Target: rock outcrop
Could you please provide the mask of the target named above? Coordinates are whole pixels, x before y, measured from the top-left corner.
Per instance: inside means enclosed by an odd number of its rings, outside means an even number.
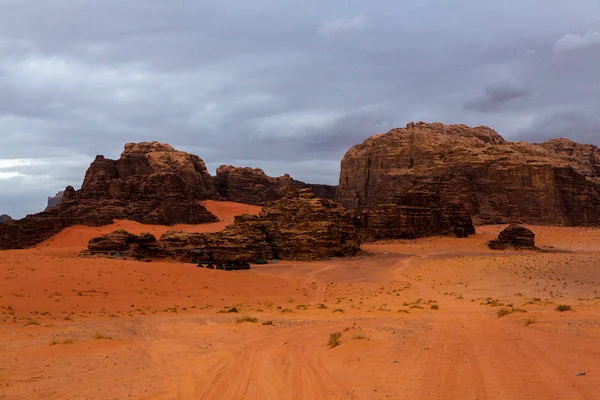
[[[356,255],[360,250],[360,244],[356,228],[351,214],[340,205],[328,199],[317,198],[308,188],[297,192],[289,193],[282,199],[271,203],[264,208],[259,216],[244,215],[236,217],[234,223],[220,232],[207,234],[172,231],[165,233],[159,240],[169,255],[181,260],[201,259],[213,260],[249,261],[257,259],[273,259],[313,260]]]
[[[432,193],[410,192],[403,196],[399,196],[393,204],[381,204],[369,209],[362,210],[359,215],[359,226],[361,238],[366,241],[385,239],[413,239],[421,237],[452,234],[461,238],[467,237],[475,233],[475,228],[470,217],[465,208],[460,205],[442,205],[438,197]]]
[[[332,199],[335,197],[336,187],[334,186],[315,184],[308,184],[294,179],[287,174],[280,177],[269,177],[261,168],[236,167],[229,165],[222,165],[217,170],[214,179],[214,184],[217,191],[224,200],[256,205],[263,205],[280,199],[288,193],[307,188],[311,189],[318,197]]]
[[[87,171],[81,189],[76,191],[70,186],[65,189],[60,204],[45,211],[5,225],[0,228],[0,249],[26,248],[41,242],[69,226],[76,225],[100,226],[112,223],[114,219],[130,219],[141,223],[169,225],[180,223],[197,224],[217,221],[216,217],[201,204],[201,200],[217,198],[217,194],[210,176],[203,161],[197,156],[173,149],[171,146],[155,142],[127,143],[119,160],[111,160],[98,155]]]
[[[517,224],[512,224],[502,231],[499,235],[498,239],[490,241],[488,244],[489,248],[496,250],[517,249],[527,249],[532,250],[536,249],[535,242],[535,234],[529,229]]]
[[[11,222],[13,220],[9,215],[3,214],[4,215],[0,215],[0,222],[1,224]]]
[[[595,146],[578,144],[566,139],[553,140],[540,144],[516,143],[508,142],[492,129],[485,127],[472,128],[464,125],[425,124],[427,123],[409,123],[405,129],[395,129],[386,134],[374,136],[351,148],[343,158],[337,200],[350,209],[364,210],[387,204],[396,204],[396,197],[410,191],[437,193],[442,204],[462,204],[476,223],[501,223],[518,220],[534,224],[579,225],[585,226],[600,225],[600,150]]]
[[[121,229],[108,234],[102,235],[89,241],[88,248],[89,255],[113,255],[118,254],[119,256],[137,259],[158,258],[163,258],[168,255],[152,234],[144,233],[138,236]]]
[[[214,179],[214,184],[218,192],[223,199],[230,201],[258,205],[263,205],[269,202],[277,200],[284,196],[288,188],[283,186],[278,178],[267,176],[263,170],[258,168],[238,167],[222,165],[217,170]]]
[[[55,196],[51,197],[49,196],[47,199],[47,205],[46,210],[57,206],[61,203],[64,192],[65,191],[59,191]]]

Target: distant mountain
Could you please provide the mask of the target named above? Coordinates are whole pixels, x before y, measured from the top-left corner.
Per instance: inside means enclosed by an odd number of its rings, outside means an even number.
[[[0,215],[0,223],[6,223],[12,221],[12,219],[9,215],[3,214],[4,215]]]
[[[46,209],[47,210],[51,208],[56,206],[61,203],[63,197],[64,191],[60,191],[53,197],[48,197],[48,201]]]

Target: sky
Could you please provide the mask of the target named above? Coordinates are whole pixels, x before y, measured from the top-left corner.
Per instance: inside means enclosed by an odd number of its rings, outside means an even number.
[[[158,140],[203,157],[212,175],[221,164],[258,167],[274,177],[286,173],[306,182],[338,184],[340,160],[350,147],[377,133],[383,133],[412,121],[488,125],[510,140],[542,141],[560,136],[600,146],[600,2],[596,0],[512,0],[492,1],[470,0],[201,0],[0,0],[0,213],[18,218],[43,210],[47,198],[68,185],[78,188],[90,163],[98,153],[116,160],[127,142]]]

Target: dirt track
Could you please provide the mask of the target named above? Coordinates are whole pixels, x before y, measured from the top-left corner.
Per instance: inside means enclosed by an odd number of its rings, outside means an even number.
[[[554,253],[516,252],[492,252],[484,246],[502,227],[479,227],[480,235],[467,239],[436,238],[365,245],[372,257],[309,263],[282,262],[243,272],[210,271],[174,263],[139,263],[127,261],[77,258],[73,237],[86,237],[88,228],[75,228],[32,250],[3,252],[0,261],[0,399],[404,399],[600,399],[600,272],[600,231],[589,229],[535,227],[539,244],[570,252]],[[327,346],[331,333],[341,332],[339,347]],[[556,312],[557,304],[570,304],[575,311]],[[240,316],[256,317],[258,322],[235,323]],[[500,308],[514,312],[498,317]]]

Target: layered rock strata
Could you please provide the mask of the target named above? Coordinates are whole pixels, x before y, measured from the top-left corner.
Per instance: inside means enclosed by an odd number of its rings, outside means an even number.
[[[47,205],[46,210],[55,207],[61,203],[63,195],[64,195],[64,191],[59,191],[56,195],[51,197],[49,196],[47,199]]]
[[[413,239],[421,237],[452,234],[461,238],[467,237],[475,233],[475,228],[470,217],[465,208],[460,205],[442,204],[437,196],[433,193],[411,192],[396,199],[394,204],[381,204],[369,209],[362,210],[359,214],[359,226],[361,238],[366,241],[385,239]]]
[[[135,259],[164,258],[167,254],[154,236],[149,233],[143,233],[138,236],[121,229],[108,234],[102,235],[89,241],[88,248],[89,255],[117,255],[121,257],[126,257]]]
[[[258,168],[236,167],[229,165],[222,165],[217,170],[214,179],[214,184],[217,191],[224,200],[256,205],[264,205],[270,202],[280,199],[288,193],[307,188],[311,189],[317,197],[334,199],[337,187],[333,186],[314,184],[308,184],[294,179],[287,174],[280,177],[269,177],[263,170]]]
[[[437,193],[442,204],[462,204],[476,223],[503,223],[515,220],[536,224],[580,225],[585,226],[600,225],[600,150],[596,146],[578,144],[567,139],[556,139],[541,144],[515,143],[507,141],[489,127],[472,128],[464,125],[429,124],[420,122],[407,124],[406,128],[393,130],[384,135],[376,135],[351,148],[343,158],[337,200],[350,209],[369,209],[385,204],[394,204],[397,196],[412,191]]]
[[[489,248],[496,250],[517,249],[527,249],[531,250],[536,249],[535,242],[535,236],[534,232],[527,228],[517,224],[512,224],[501,232],[496,240],[493,240],[488,243]]]
[[[258,259],[312,260],[357,255],[360,251],[360,243],[352,215],[340,205],[328,199],[317,198],[308,188],[297,192],[287,194],[283,199],[271,203],[263,209],[259,216],[245,215],[236,217],[234,223],[218,233],[196,233],[180,231],[169,231],[159,239],[160,249],[172,257],[186,262],[193,259],[227,261],[252,261]],[[107,239],[97,239],[105,243]]]
[[[176,150],[170,146],[156,142],[128,143],[119,160],[111,160],[98,155],[87,171],[81,189],[76,191],[70,186],[65,189],[60,204],[45,211],[5,225],[0,228],[0,249],[23,248],[35,245],[57,233],[66,227],[76,225],[100,226],[112,223],[114,219],[129,219],[140,223],[170,225],[181,223],[193,224],[216,222],[217,218],[202,205],[200,201],[218,197],[210,176],[203,161],[197,156]]]

